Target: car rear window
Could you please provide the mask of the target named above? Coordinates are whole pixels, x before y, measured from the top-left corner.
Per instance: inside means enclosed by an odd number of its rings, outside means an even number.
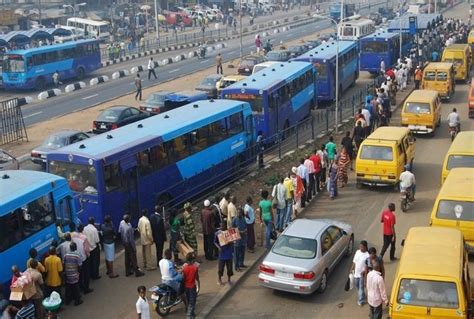
[[[313,239],[302,238],[285,235],[281,235],[277,240],[272,249],[272,252],[279,255],[287,257],[303,259],[311,259],[315,258],[317,250],[317,241]]]
[[[251,59],[253,60],[244,60],[246,59],[242,60],[241,65],[242,66],[251,66],[255,65],[256,61],[257,60]]]
[[[400,304],[426,307],[455,309],[459,307],[458,295],[457,293],[456,284],[452,282],[432,281],[428,280],[408,279],[402,279],[399,288],[397,300]]]
[[[367,145],[363,145],[361,151],[360,159],[380,160],[387,161],[392,161],[393,159],[393,152],[391,147],[387,146],[379,146]]]
[[[411,102],[407,102],[405,106],[405,111],[406,113],[419,114],[431,114],[431,109],[430,104],[426,103]]]
[[[63,136],[51,135],[43,142],[42,146],[48,147],[51,148],[59,148],[65,146],[67,141],[67,138]]]
[[[444,200],[440,200],[438,206],[436,216],[441,219],[455,220],[466,221],[474,221],[474,202],[470,201],[464,201]]]
[[[110,122],[118,120],[122,111],[120,108],[120,110],[114,109],[108,109],[101,113],[97,119],[99,121],[105,121]]]
[[[448,159],[447,168],[449,170],[460,167],[473,168],[474,168],[474,156],[470,155],[450,155]]]
[[[205,78],[201,83],[201,85],[208,86],[215,86],[217,81],[220,79],[214,78]]]

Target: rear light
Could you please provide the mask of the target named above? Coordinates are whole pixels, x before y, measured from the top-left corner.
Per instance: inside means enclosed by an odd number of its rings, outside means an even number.
[[[118,126],[115,122],[113,125],[112,123],[111,129],[113,130],[118,128]]]
[[[310,280],[314,279],[315,275],[315,273],[311,271],[309,272],[302,272],[294,273],[294,279]]]
[[[142,106],[141,106],[138,108],[142,111],[145,111],[146,109],[146,107]]]
[[[39,159],[40,155],[40,154],[33,152],[32,151],[30,156],[32,157],[36,157],[34,158],[38,157]]]
[[[395,181],[396,177],[394,176],[390,175],[389,174],[388,179],[394,179]]]
[[[93,129],[96,129],[97,127],[97,122],[95,121],[93,121]]]
[[[259,268],[259,271],[264,273],[271,274],[273,275],[275,272],[275,270],[271,268],[270,267],[263,264],[261,264]]]

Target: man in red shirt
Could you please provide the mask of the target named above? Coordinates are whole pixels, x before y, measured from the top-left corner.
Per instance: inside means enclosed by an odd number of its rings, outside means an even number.
[[[382,212],[381,221],[383,224],[383,245],[380,256],[383,259],[384,254],[390,245],[390,260],[396,260],[395,253],[395,248],[396,236],[395,229],[396,217],[394,213],[395,211],[395,203],[390,203],[387,209]]]
[[[195,318],[195,307],[197,299],[197,290],[196,281],[200,286],[199,273],[199,265],[200,264],[196,263],[194,253],[188,253],[186,257],[186,262],[183,266],[182,272],[184,279],[184,284],[187,307],[187,314],[186,318]]]
[[[316,193],[318,193],[322,190],[320,189],[321,167],[321,159],[317,154],[317,150],[315,149],[309,159],[313,162],[314,168],[314,173],[316,188],[315,187]],[[314,193],[313,197],[315,195]]]

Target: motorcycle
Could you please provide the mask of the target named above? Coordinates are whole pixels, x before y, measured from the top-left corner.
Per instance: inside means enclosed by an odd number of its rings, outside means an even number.
[[[199,52],[198,59],[205,59],[206,55],[206,48],[203,46],[199,48]]]
[[[456,126],[449,126],[449,133],[451,137],[451,141],[453,141],[455,138],[458,132],[458,127]]]
[[[159,316],[164,317],[168,315],[172,308],[184,302],[184,294],[177,294],[171,286],[165,284],[161,284],[148,289],[152,292],[151,297],[153,303],[155,307],[156,311]],[[197,294],[199,294],[200,286],[196,280]]]
[[[411,188],[403,188],[400,190],[400,194],[401,208],[403,212],[405,212],[410,208],[413,202],[413,194]]]

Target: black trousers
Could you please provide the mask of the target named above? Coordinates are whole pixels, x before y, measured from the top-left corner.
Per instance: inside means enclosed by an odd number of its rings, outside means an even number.
[[[91,269],[90,262],[91,257],[88,257],[82,264],[81,268],[80,269],[80,275],[79,284],[82,291],[85,292],[89,291],[90,289],[89,285],[90,281],[90,267]]]
[[[76,304],[80,302],[81,298],[80,293],[79,283],[80,282],[72,284],[66,283],[66,304],[69,304],[73,299]]]
[[[422,81],[418,80],[415,80],[415,89],[420,89],[420,82]]]
[[[382,312],[383,314],[382,304],[377,307],[374,307],[369,305],[369,319],[382,319]]]
[[[100,256],[100,248],[98,245],[95,249],[90,252],[90,258],[89,256],[90,262],[90,275],[92,279],[98,279],[99,277]]]
[[[124,244],[125,256],[125,272],[127,275],[133,272],[137,274],[138,272],[137,256],[136,252],[136,248],[128,244]]]
[[[164,242],[163,240],[156,240],[155,243],[156,251],[157,261],[157,265],[159,268],[159,261],[163,258]]]
[[[302,181],[304,189],[301,199],[301,206],[302,208],[306,206],[307,197],[308,191],[306,179],[303,179],[302,177]]]
[[[140,88],[136,90],[136,92],[135,99],[139,98],[137,99],[142,100],[142,89]]]
[[[204,238],[204,246],[205,258],[209,260],[214,258],[214,235],[212,234],[205,235],[207,234],[205,234],[203,240]]]
[[[390,245],[390,259],[393,259],[395,256],[395,241],[396,240],[392,241],[393,235],[383,235],[383,246],[380,254],[383,259],[384,254]]]
[[[314,174],[315,180],[315,189],[316,193],[319,193],[321,190],[320,186],[321,180],[321,172],[318,172]]]
[[[307,194],[307,199],[308,201],[311,200],[312,197],[315,196],[315,175],[314,173],[310,173],[309,176],[309,182]]]
[[[217,74],[223,74],[223,70],[222,63],[221,65],[217,65]]]
[[[324,166],[324,168],[321,168],[320,175],[320,179],[321,183],[325,183],[326,181],[327,174],[327,170]]]
[[[157,78],[157,77],[154,69],[149,69],[148,72],[148,80],[152,79],[151,78],[151,75],[153,75],[156,80]]]

